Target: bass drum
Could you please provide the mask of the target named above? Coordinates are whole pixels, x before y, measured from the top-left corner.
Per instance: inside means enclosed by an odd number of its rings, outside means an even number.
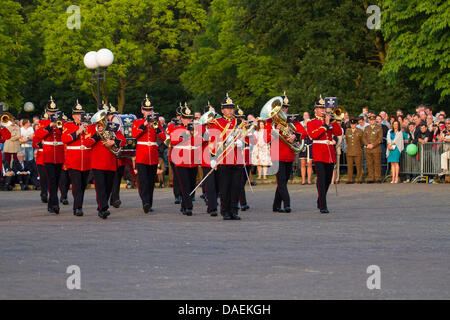
[[[119,157],[124,158],[130,158],[135,157],[136,151],[136,139],[132,137],[132,130],[133,122],[138,118],[132,114],[119,114],[114,117],[121,123],[122,132],[126,139],[126,144],[121,150]]]

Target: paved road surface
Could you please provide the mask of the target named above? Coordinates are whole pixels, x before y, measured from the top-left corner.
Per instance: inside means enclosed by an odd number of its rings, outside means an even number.
[[[74,217],[70,206],[63,206],[59,216],[47,214],[45,205],[39,202],[37,192],[0,192],[0,299],[214,299],[449,299],[450,231],[450,185],[383,184],[379,185],[339,185],[337,198],[331,185],[329,199],[330,216],[322,215],[315,209],[316,192],[314,186],[290,185],[293,210],[290,214],[272,213],[271,206],[274,190],[274,185],[257,186],[253,195],[247,188],[250,211],[241,213],[243,221],[226,221],[205,214],[205,204],[197,198],[192,218],[181,215],[169,189],[156,189],[153,214],[144,216],[136,190],[122,190],[123,208],[113,210],[111,215],[105,222],[95,215],[95,190],[87,190],[85,217]],[[77,264],[81,270],[81,290],[68,290],[66,286],[66,267]],[[366,284],[369,275],[366,271],[369,265],[379,265],[381,272],[381,290],[368,290]]]

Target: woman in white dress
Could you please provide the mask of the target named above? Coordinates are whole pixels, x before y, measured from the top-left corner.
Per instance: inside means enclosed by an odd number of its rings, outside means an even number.
[[[254,134],[256,138],[256,144],[253,148],[251,158],[252,164],[257,166],[258,174],[258,179],[261,179],[261,171],[263,174],[263,179],[267,179],[266,174],[267,176],[267,170],[272,164],[270,154],[270,147],[267,141],[267,131],[265,128],[265,122],[262,120],[258,120],[258,123],[256,131]]]

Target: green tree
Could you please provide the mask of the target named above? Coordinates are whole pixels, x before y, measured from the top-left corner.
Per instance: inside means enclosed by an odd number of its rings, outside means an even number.
[[[389,49],[387,55],[387,61],[383,68],[382,73],[394,84],[400,77],[407,77],[416,83],[423,89],[432,93],[436,92],[440,97],[440,102],[450,102],[450,2],[443,0],[439,1],[423,0],[400,1],[386,0],[382,2],[382,16],[381,25],[383,33],[389,44]]]
[[[218,101],[223,96],[225,91],[230,91],[237,102],[241,104],[250,112],[258,112],[266,100],[275,95],[281,95],[285,89],[292,102],[292,112],[310,111],[315,99],[319,96],[338,96],[340,103],[353,114],[358,114],[363,106],[368,106],[372,109],[392,111],[399,107],[407,108],[413,100],[413,96],[402,78],[396,85],[388,84],[386,80],[378,75],[385,60],[386,46],[380,32],[367,29],[366,1],[336,0],[263,0],[259,1],[243,0],[214,0],[211,5],[205,33],[197,37],[190,58],[190,62],[181,78],[184,85],[194,95],[195,101],[201,101],[212,96]]]
[[[30,50],[29,46],[26,42],[29,37],[29,33],[26,28],[21,13],[22,8],[20,4],[15,1],[9,0],[2,0],[0,8],[0,95],[0,99],[10,105],[11,109],[20,109],[22,106],[22,94],[20,88],[26,82],[27,64],[29,63],[28,54]]]
[[[159,1],[143,0],[120,0],[100,1],[82,0],[77,3],[81,10],[81,29],[68,29],[66,23],[70,15],[65,11],[73,2],[60,0],[55,1],[41,0],[32,15],[32,26],[39,35],[43,45],[44,62],[38,69],[39,73],[45,75],[59,86],[64,82],[70,83],[71,87],[96,96],[94,88],[90,82],[91,76],[83,63],[84,54],[90,51],[96,51],[101,48],[108,48],[115,54],[115,62],[108,68],[106,85],[102,87],[103,99],[107,101],[111,95],[116,96],[112,101],[116,103],[121,112],[125,106],[126,92],[134,88],[149,88],[154,84],[164,82],[169,83],[176,82],[186,61],[185,49],[191,45],[193,36],[201,30],[206,14],[198,2],[194,0],[163,0]],[[175,101],[170,106],[175,108]]]

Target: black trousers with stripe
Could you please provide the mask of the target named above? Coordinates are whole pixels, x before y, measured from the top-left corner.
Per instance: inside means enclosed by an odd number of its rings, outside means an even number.
[[[112,190],[113,183],[115,171],[92,169],[93,174],[95,183],[96,195],[98,207],[97,208],[98,211],[105,211],[109,208],[108,201],[110,197]]]
[[[239,197],[239,201],[241,206],[247,205],[247,202],[245,190],[245,186],[248,180],[247,174],[248,175],[250,174],[251,166],[249,165],[245,165],[247,166],[243,166],[241,176],[241,180]]]
[[[115,174],[114,178],[112,191],[110,199],[110,204],[113,204],[115,201],[120,200],[120,186],[121,182],[124,172],[125,166],[119,166]]]
[[[176,177],[175,172],[175,164],[172,162],[170,162],[171,168],[172,166],[173,178],[173,189],[174,197],[177,198],[181,196],[181,193],[179,181]]]
[[[157,164],[153,165],[149,165],[138,163],[136,165],[138,171],[138,175],[139,183],[138,181],[139,193],[143,205],[148,203],[152,208],[153,200],[154,187],[156,176],[157,168]]]
[[[206,179],[203,183],[204,191],[205,194],[207,199],[207,212],[209,213],[213,211],[217,210],[217,203],[219,191],[219,187],[216,173],[218,172],[214,170]],[[210,172],[211,168],[212,167],[202,167],[203,172],[203,176],[205,176]]]
[[[61,172],[59,182],[59,187],[61,195],[61,199],[67,199],[70,186],[71,182],[68,170],[61,170]]]
[[[83,171],[72,169],[68,169],[68,173],[72,184],[72,193],[74,201],[73,206],[73,210],[82,209],[84,198],[84,196],[88,180],[90,170]]]
[[[318,197],[317,202],[317,207],[322,210],[323,209],[327,209],[327,203],[326,198],[327,192],[331,183],[335,163],[327,163],[318,161],[314,163],[316,168],[317,182]]]
[[[219,190],[221,202],[221,213],[223,216],[228,215],[237,214],[240,188],[241,183],[242,165],[219,165],[218,170]]]
[[[196,185],[196,181],[197,171],[198,167],[191,168],[187,167],[175,166],[174,177],[174,186],[175,184],[175,179],[177,179],[179,184],[182,198],[181,205],[181,209],[188,209],[193,210],[192,196],[189,195]]]
[[[45,165],[47,176],[49,196],[48,204],[48,208],[55,207],[59,207],[58,190],[59,181],[62,169],[63,164],[62,164],[45,163]]]
[[[273,205],[274,210],[280,209],[283,203],[285,208],[290,206],[290,196],[288,190],[287,184],[292,170],[292,162],[278,161],[279,168],[276,174],[277,188],[275,194]]]
[[[45,165],[37,165],[37,169],[39,176],[40,193],[41,197],[47,197],[48,195],[48,179]]]

